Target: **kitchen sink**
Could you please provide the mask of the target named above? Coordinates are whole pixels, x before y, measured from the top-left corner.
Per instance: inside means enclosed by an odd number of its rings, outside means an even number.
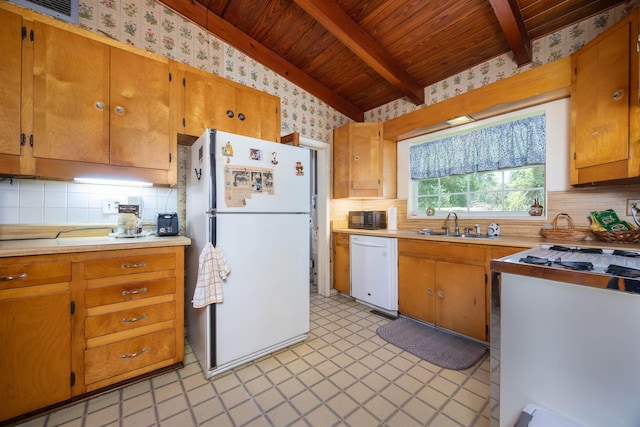
[[[473,234],[455,233],[451,233],[447,234],[446,232],[442,231],[429,231],[419,230],[417,231],[408,231],[403,234],[413,235],[434,236],[439,236],[455,238],[485,239],[489,239],[493,238],[493,236]]]

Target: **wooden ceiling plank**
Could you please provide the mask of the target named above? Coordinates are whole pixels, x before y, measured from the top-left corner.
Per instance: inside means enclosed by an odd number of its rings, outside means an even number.
[[[181,0],[161,0],[163,4],[177,12],[191,18],[194,22],[221,39],[285,78],[315,96],[335,109],[355,121],[364,121],[364,112],[349,101],[336,94],[328,88],[269,49],[200,4],[192,2],[185,2]]]
[[[531,41],[523,20],[522,15],[516,0],[489,0],[490,3],[507,39],[519,67],[532,61],[531,45]]]
[[[314,18],[372,68],[403,93],[413,102],[418,105],[424,104],[424,87],[403,69],[360,27],[341,9],[335,3],[318,0],[294,0],[294,2]]]

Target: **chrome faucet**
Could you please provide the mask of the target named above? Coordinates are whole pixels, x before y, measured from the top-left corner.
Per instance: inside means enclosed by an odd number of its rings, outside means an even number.
[[[445,221],[445,225],[446,224],[452,214],[454,215],[455,223],[455,234],[459,234],[459,227],[457,214],[455,212],[451,211],[452,212],[449,212]]]

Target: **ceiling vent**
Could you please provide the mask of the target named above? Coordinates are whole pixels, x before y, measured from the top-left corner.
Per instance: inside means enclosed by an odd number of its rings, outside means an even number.
[[[22,6],[44,14],[73,24],[78,24],[78,6],[79,0],[12,0],[16,3]]]

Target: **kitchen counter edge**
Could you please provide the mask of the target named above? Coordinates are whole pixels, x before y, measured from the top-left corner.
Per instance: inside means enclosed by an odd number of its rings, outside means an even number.
[[[133,238],[123,238],[105,237],[88,237],[45,239],[34,239],[10,240],[0,241],[0,257],[28,256],[39,255],[85,252],[112,250],[137,249],[142,248],[175,246],[190,246],[191,240],[184,236],[168,236],[164,237],[152,236]]]
[[[640,246],[636,244],[613,243],[592,239],[586,239],[577,241],[557,240],[540,237],[514,236],[503,236],[480,238],[466,238],[428,235],[412,234],[412,231],[400,230],[375,230],[353,229],[344,228],[346,229],[333,229],[331,232],[394,238],[447,242],[452,243],[481,245],[492,246],[499,246],[522,247],[523,250],[535,247],[543,244],[548,245],[557,245],[575,247],[589,247],[607,249],[619,249],[636,251],[640,251]]]

